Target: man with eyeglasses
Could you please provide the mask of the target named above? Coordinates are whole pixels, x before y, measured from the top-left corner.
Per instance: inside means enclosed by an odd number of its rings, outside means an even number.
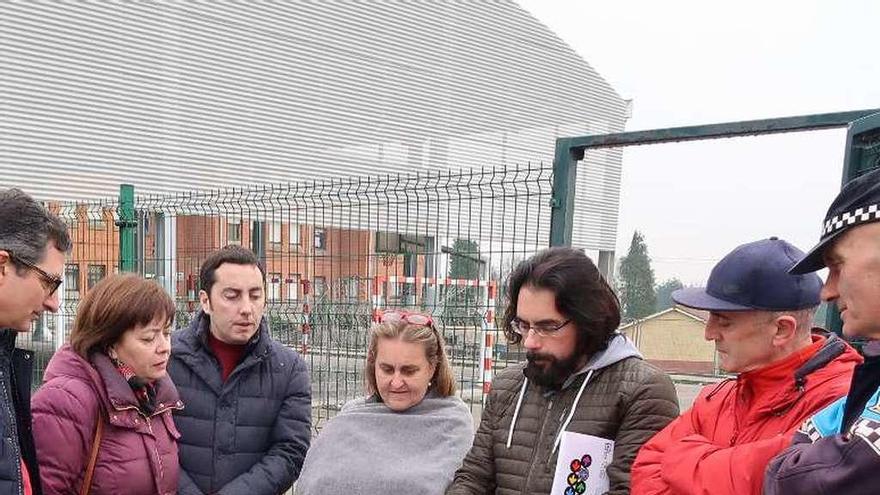
[[[638,454],[632,470],[633,494],[648,495],[670,494],[761,495],[765,468],[769,461],[789,444],[795,431],[806,418],[846,393],[853,368],[863,359],[841,339],[825,331],[811,331],[813,316],[820,301],[821,280],[815,274],[789,275],[788,269],[803,256],[802,252],[784,240],[773,237],[739,246],[713,267],[705,288],[685,288],[672,293],[673,300],[684,306],[709,311],[704,338],[714,342],[720,369],[738,376],[703,389],[690,409],[645,444]]]
[[[15,348],[15,340],[18,333],[31,331],[32,323],[45,311],[56,312],[60,306],[57,291],[61,283],[66,253],[71,249],[71,241],[64,223],[25,193],[17,189],[0,190],[0,403],[0,429],[5,432],[5,443],[0,452],[0,494],[41,494],[41,490],[31,430],[30,398],[33,355],[30,351]]]
[[[592,261],[583,252],[569,248],[550,248],[521,263],[508,278],[509,305],[504,315],[505,333],[510,343],[523,345],[528,362],[503,369],[494,380],[473,445],[446,494],[548,494],[567,485],[575,493],[584,493],[585,486],[607,480],[607,495],[630,494],[630,466],[640,446],[679,414],[674,386],[668,376],[644,360],[633,344],[616,330],[620,322],[619,301]],[[582,440],[593,446],[597,441],[612,451],[606,467],[599,458],[578,454],[576,461],[565,453],[580,451]]]

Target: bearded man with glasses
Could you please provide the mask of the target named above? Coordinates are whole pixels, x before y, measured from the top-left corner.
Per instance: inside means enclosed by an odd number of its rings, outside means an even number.
[[[57,291],[61,283],[66,253],[71,249],[71,241],[64,223],[25,193],[17,189],[0,190],[0,403],[0,429],[6,432],[6,443],[0,454],[0,495],[13,494],[42,494],[31,431],[30,397],[33,357],[30,351],[14,348],[17,333],[30,331],[35,320],[39,319],[44,311],[56,312],[60,304]]]
[[[569,248],[550,248],[521,263],[510,276],[508,284],[509,305],[504,315],[505,333],[510,343],[523,345],[528,362],[512,366],[496,374],[473,445],[446,494],[516,494],[585,493],[585,487],[607,482],[606,494],[621,495],[630,493],[630,467],[640,446],[679,414],[678,404],[672,380],[659,369],[644,361],[633,343],[616,331],[621,319],[618,299],[595,265],[583,252]],[[580,450],[581,440],[588,437],[587,443],[605,442],[609,462],[604,466],[600,460],[584,454],[572,459],[568,453]]]

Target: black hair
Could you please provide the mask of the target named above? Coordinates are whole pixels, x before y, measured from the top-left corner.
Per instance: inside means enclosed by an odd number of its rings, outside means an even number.
[[[26,269],[25,263],[37,264],[45,260],[46,250],[50,244],[63,253],[70,251],[72,244],[66,225],[54,214],[17,187],[0,191],[0,250],[11,251],[14,255],[12,262],[19,270]]]
[[[210,297],[211,289],[216,281],[215,274],[216,270],[224,263],[229,263],[239,265],[250,265],[258,267],[261,273],[264,284],[266,277],[265,268],[253,251],[238,245],[228,245],[212,253],[205,259],[200,268],[200,289],[204,290]]]
[[[592,355],[605,349],[611,337],[620,324],[620,303],[616,295],[591,259],[580,250],[564,247],[555,247],[547,249],[520,263],[510,275],[507,286],[509,301],[503,317],[504,331],[507,338],[513,344],[521,343],[522,336],[512,330],[511,323],[516,317],[518,297],[523,286],[549,290],[554,294],[557,311],[573,322],[578,333],[578,355]]]

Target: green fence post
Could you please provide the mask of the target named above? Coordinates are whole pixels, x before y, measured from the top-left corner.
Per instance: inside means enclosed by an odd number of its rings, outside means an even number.
[[[555,155],[553,165],[553,180],[551,204],[550,246],[570,246],[572,237],[574,208],[574,201],[576,193],[577,169],[577,162],[584,158],[584,146],[573,146],[570,138],[558,138],[556,142]]]
[[[137,225],[135,209],[134,186],[129,184],[120,184],[118,213],[119,219],[116,224],[119,228],[120,249],[119,268],[120,272],[134,272],[136,267],[136,229]]]
[[[880,166],[880,113],[875,113],[854,121],[849,125],[847,136],[841,187],[853,179]]]

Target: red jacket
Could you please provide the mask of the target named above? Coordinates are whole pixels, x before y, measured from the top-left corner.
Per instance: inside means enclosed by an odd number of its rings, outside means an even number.
[[[764,472],[770,460],[790,444],[793,434],[806,418],[847,393],[853,369],[862,359],[855,350],[833,335],[823,336],[813,334],[811,346],[769,366],[740,374],[735,380],[729,380],[703,389],[691,408],[648,441],[640,450],[631,471],[632,495],[677,494],[745,495],[761,493]]]

